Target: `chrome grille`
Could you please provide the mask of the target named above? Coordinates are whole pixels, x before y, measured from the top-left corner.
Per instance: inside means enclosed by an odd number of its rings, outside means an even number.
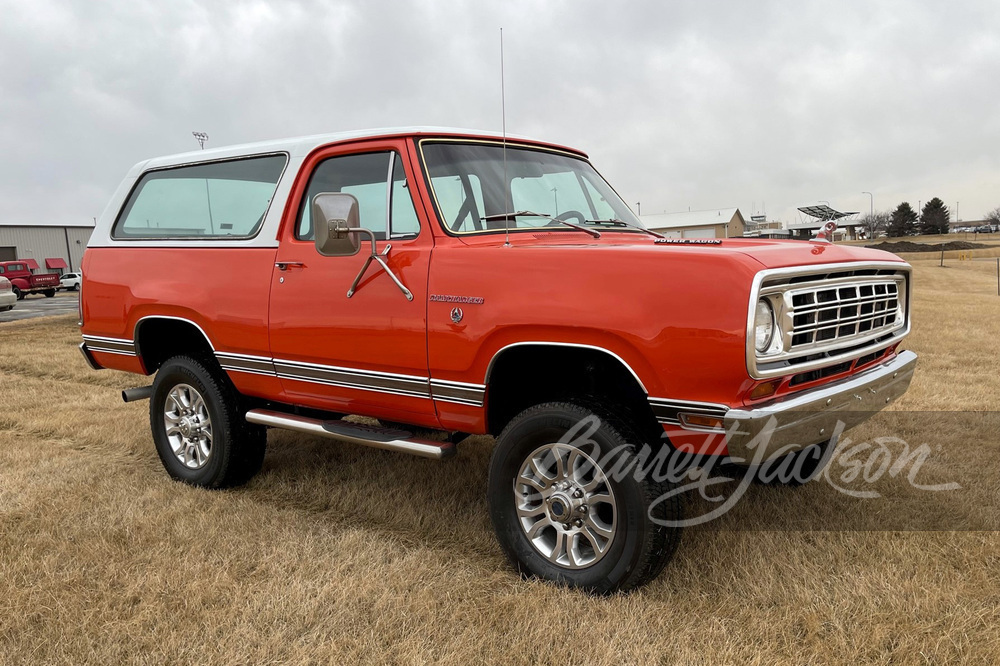
[[[759,273],[749,306],[747,334],[747,365],[751,376],[758,379],[807,372],[862,358],[900,341],[909,331],[908,309],[910,266],[895,262],[860,262],[821,265],[812,267],[767,269]],[[774,341],[765,352],[756,352],[754,345],[754,324],[757,299],[766,299],[774,311],[777,328]]]
[[[832,344],[845,343],[857,339],[890,332],[902,326],[904,319],[899,297],[900,289],[899,283],[893,279],[790,290],[787,294],[786,302],[791,304],[788,314],[792,321],[789,350],[793,351]]]

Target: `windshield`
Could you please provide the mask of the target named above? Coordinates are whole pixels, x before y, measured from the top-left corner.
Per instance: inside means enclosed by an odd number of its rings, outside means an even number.
[[[575,224],[628,231],[627,226],[642,228],[640,222],[611,188],[587,161],[562,153],[508,146],[506,150],[506,184],[503,147],[499,144],[471,144],[423,142],[422,151],[428,175],[443,223],[453,234],[552,227],[570,229],[562,220]],[[526,211],[537,214],[506,215]]]

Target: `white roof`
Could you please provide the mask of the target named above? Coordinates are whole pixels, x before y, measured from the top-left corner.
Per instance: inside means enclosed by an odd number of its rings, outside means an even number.
[[[647,228],[652,230],[682,228],[706,226],[729,223],[737,212],[739,208],[727,208],[723,209],[644,215],[639,217]]]
[[[210,148],[154,158],[136,165],[138,167],[147,168],[252,154],[258,154],[272,152],[287,152],[293,156],[305,154],[322,145],[355,139],[399,135],[425,134],[434,136],[447,135],[465,135],[482,136],[499,139],[503,137],[502,133],[467,129],[424,126],[407,127],[367,129],[280,139]],[[507,133],[507,138],[545,143],[523,136]]]

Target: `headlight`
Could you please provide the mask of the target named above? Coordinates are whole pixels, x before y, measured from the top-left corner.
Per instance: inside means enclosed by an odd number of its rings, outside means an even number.
[[[773,308],[767,299],[760,299],[756,305],[754,326],[755,340],[755,349],[759,352],[764,352],[770,347],[774,334],[775,325]]]

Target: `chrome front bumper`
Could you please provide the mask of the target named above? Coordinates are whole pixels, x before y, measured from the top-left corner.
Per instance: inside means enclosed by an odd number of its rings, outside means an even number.
[[[725,414],[726,439],[731,462],[744,465],[757,464],[839,436],[844,431],[860,424],[907,391],[918,359],[912,351],[903,351],[890,360],[855,376],[810,390],[750,410],[732,409]]]

